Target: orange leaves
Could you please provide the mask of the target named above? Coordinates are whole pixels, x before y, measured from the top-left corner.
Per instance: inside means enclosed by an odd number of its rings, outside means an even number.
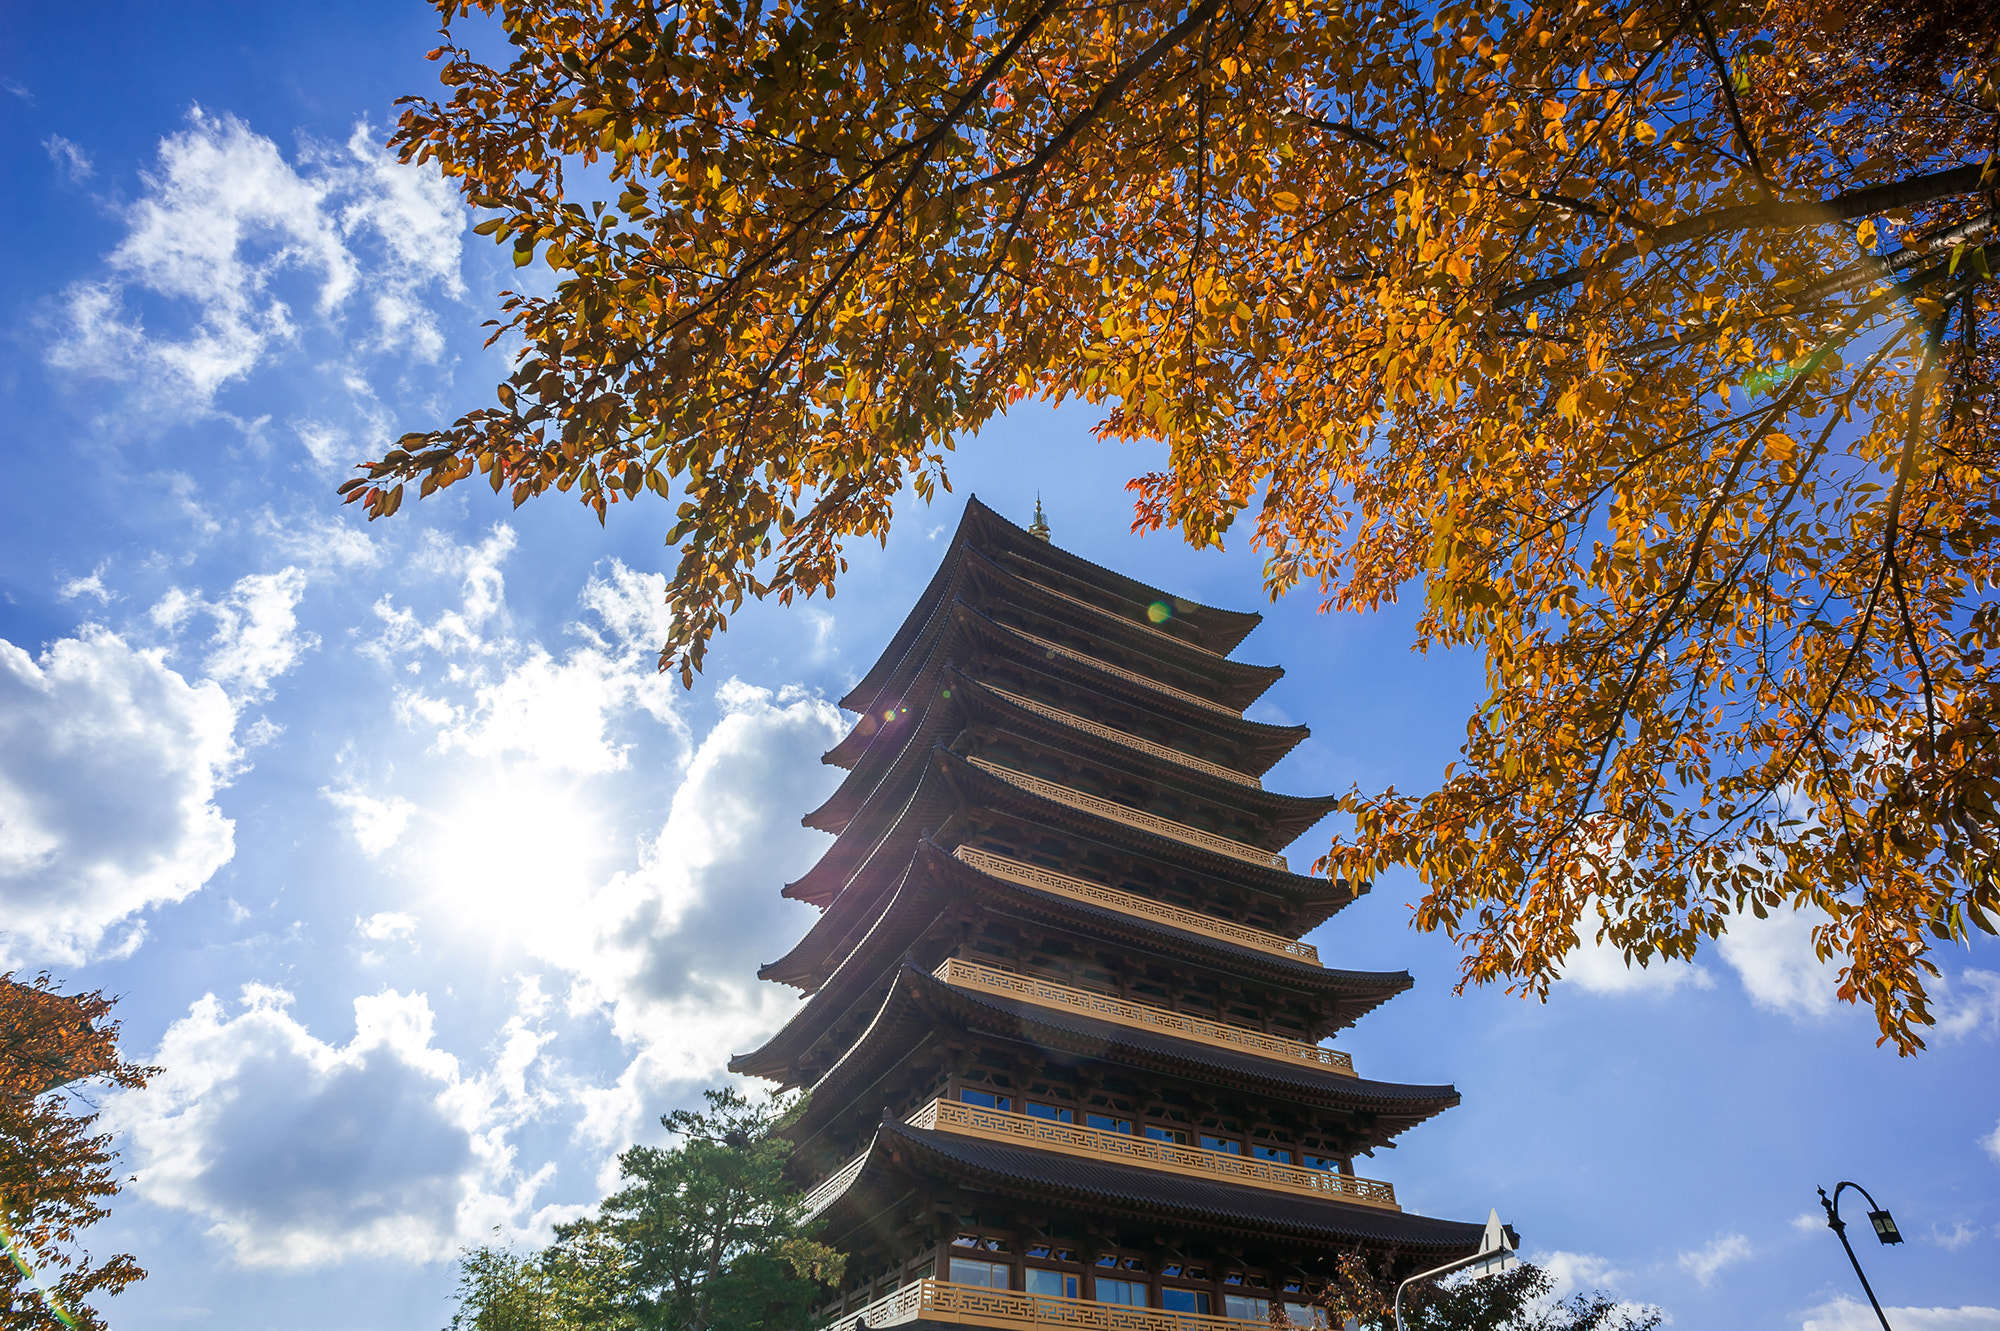
[[[476,473],[520,503],[555,489],[605,512],[647,494],[675,504],[674,632],[662,658],[688,678],[743,596],[832,593],[843,540],[881,535],[905,482],[932,494],[951,444],[1015,400],[1076,397],[1103,407],[1100,437],[1164,442],[1170,464],[1133,482],[1136,521],[1212,545],[1247,529],[1275,595],[1309,582],[1329,607],[1368,608],[1423,591],[1417,645],[1478,643],[1493,693],[1438,792],[1355,801],[1356,831],[1327,862],[1355,874],[1402,862],[1427,878],[1419,923],[1461,932],[1469,978],[1545,990],[1582,923],[1638,956],[1682,956],[1741,909],[1813,899],[1890,1037],[1909,1048],[1921,1021],[1924,930],[1989,917],[1990,804],[1957,774],[1926,727],[1984,724],[1990,667],[1956,638],[2000,576],[2000,511],[1990,477],[1995,264],[1977,190],[1994,84],[1958,46],[1924,80],[1884,83],[1898,35],[1785,0],[1727,38],[1756,79],[1737,107],[1773,174],[1774,201],[1751,180],[1714,67],[1677,5],[1438,7],[1370,0],[1337,12],[1196,0],[1077,11],[1034,0],[945,9],[905,0],[841,9],[682,4],[669,31],[640,0],[515,0],[495,6],[521,57],[503,69],[442,47],[443,101],[408,103],[394,142],[407,157],[433,153],[487,218],[475,230],[563,272],[552,296],[508,295],[497,331],[526,349],[494,405],[405,438],[342,490],[375,517]],[[1936,390],[1913,403],[1911,357],[1925,321],[1956,320]],[[1911,411],[1923,446],[1899,464]]]

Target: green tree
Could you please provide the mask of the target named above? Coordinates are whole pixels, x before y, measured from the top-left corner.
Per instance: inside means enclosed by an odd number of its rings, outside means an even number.
[[[783,1175],[791,1144],[773,1131],[801,1102],[796,1099],[751,1100],[733,1089],[708,1091],[706,1111],[673,1111],[660,1120],[676,1138],[668,1147],[633,1146],[619,1157],[623,1187],[605,1200],[592,1218],[557,1227],[555,1243],[526,1256],[492,1246],[471,1251],[462,1258],[454,1331],[790,1331],[804,1327],[824,1285],[840,1281],[844,1257],[811,1239],[800,1224],[800,1197]]]
[[[1158,469],[1135,480],[1138,521],[1210,545],[1248,526],[1273,596],[1302,586],[1347,611],[1417,599],[1416,646],[1482,651],[1488,696],[1468,720],[1465,750],[1431,793],[1354,792],[1355,827],[1319,864],[1349,879],[1407,865],[1425,882],[1416,922],[1460,941],[1466,979],[1544,994],[1583,935],[1640,962],[1688,958],[1743,914],[1811,910],[1817,948],[1902,1052],[1921,1047],[1933,945],[1997,927],[2000,879],[2000,481],[1992,426],[2000,351],[2000,10],[1975,0],[1135,0],[1115,5],[923,0],[439,0],[441,99],[413,99],[392,140],[407,160],[436,161],[487,216],[475,230],[556,271],[553,289],[508,295],[495,333],[521,350],[494,403],[403,438],[346,488],[374,517],[475,475],[516,501],[567,490],[598,512],[650,493],[672,506],[673,618],[662,662],[690,674],[745,596],[832,593],[844,539],[883,536],[905,485],[931,498],[955,442],[1027,395],[1099,405],[1104,437],[1164,444]]]
[[[1404,1324],[1408,1331],[1654,1331],[1665,1319],[1658,1308],[1625,1306],[1601,1290],[1580,1291],[1560,1300],[1551,1298],[1556,1282],[1547,1270],[1525,1262],[1500,1275],[1474,1280],[1459,1279],[1417,1284],[1406,1290],[1403,1301]],[[1351,1320],[1368,1331],[1395,1331],[1392,1302],[1398,1280],[1386,1268],[1376,1269],[1358,1256],[1342,1261],[1339,1272],[1317,1301],[1335,1327]],[[1274,1311],[1273,1325],[1282,1324]]]

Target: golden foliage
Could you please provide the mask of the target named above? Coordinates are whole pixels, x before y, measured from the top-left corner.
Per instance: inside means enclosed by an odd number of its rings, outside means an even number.
[[[68,996],[54,991],[46,974],[23,983],[10,974],[0,974],[0,1243],[8,1260],[0,1266],[0,1327],[10,1331],[48,1331],[59,1326],[100,1331],[105,1322],[82,1301],[95,1293],[114,1294],[145,1275],[131,1256],[122,1254],[97,1264],[75,1247],[80,1231],[108,1215],[107,1201],[118,1191],[109,1136],[91,1134],[95,1113],[80,1113],[61,1092],[87,1080],[124,1087],[142,1087],[152,1070],[124,1062],[116,1048],[117,1026],[104,1020],[113,1004],[99,992]]]
[[[1136,480],[1139,522],[1217,544],[1247,510],[1274,596],[1306,583],[1344,610],[1421,594],[1418,647],[1478,645],[1491,693],[1436,793],[1354,795],[1355,830],[1319,866],[1352,877],[1409,864],[1427,885],[1418,920],[1463,942],[1466,978],[1545,992],[1582,931],[1640,961],[1687,957],[1742,912],[1817,911],[1816,946],[1904,1053],[1921,1046],[1929,947],[1991,925],[2000,702],[1987,661],[2000,635],[1990,590],[2000,525],[1992,503],[1996,21],[1977,0],[1893,0],[1866,13],[1818,3],[1195,0],[1095,5],[716,0],[658,8],[631,0],[443,0],[442,101],[413,100],[393,140],[407,159],[436,160],[489,217],[475,229],[558,273],[552,295],[509,295],[495,336],[524,348],[495,405],[406,438],[346,488],[374,516],[476,474],[515,499],[572,489],[599,513],[648,489],[675,505],[674,627],[662,659],[689,677],[743,596],[832,593],[844,538],[883,535],[902,485],[933,495],[954,439],[1027,394],[1103,405],[1105,437],[1165,442],[1165,468]],[[497,18],[518,56],[490,65],[448,25],[474,11]]]

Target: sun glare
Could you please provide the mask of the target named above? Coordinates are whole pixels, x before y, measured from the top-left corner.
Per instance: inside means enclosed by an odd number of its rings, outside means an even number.
[[[443,812],[426,815],[419,830],[421,870],[432,898],[465,926],[530,943],[538,952],[559,941],[549,934],[580,922],[574,908],[608,871],[609,831],[598,811],[582,798],[581,782],[556,780],[537,773],[501,770],[469,784]]]

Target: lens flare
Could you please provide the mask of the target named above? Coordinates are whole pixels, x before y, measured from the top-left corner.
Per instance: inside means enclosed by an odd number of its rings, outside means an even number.
[[[1147,612],[1149,620],[1156,625],[1163,624],[1173,617],[1172,607],[1164,600],[1153,602],[1148,608]]]

